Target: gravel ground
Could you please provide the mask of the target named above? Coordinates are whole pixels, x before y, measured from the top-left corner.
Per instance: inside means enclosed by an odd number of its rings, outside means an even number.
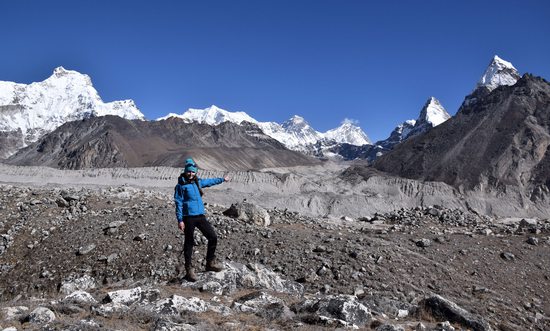
[[[550,304],[550,220],[520,219],[497,220],[440,206],[410,208],[360,219],[338,219],[306,216],[279,208],[269,210],[271,225],[264,227],[247,223],[222,215],[229,206],[207,205],[208,215],[219,236],[218,257],[223,262],[259,263],[287,278],[303,284],[307,294],[354,294],[378,316],[389,319],[397,318],[400,310],[413,311],[418,302],[427,296],[438,294],[488,321],[495,329],[510,330],[524,329],[545,330],[549,328]],[[64,280],[88,274],[100,282],[102,287],[111,287],[138,281],[165,286],[176,278],[182,244],[182,234],[178,231],[170,194],[128,187],[96,189],[61,189],[0,185],[0,299],[4,306],[23,300],[55,298]],[[204,264],[205,240],[197,234],[194,258],[199,270]],[[417,321],[419,316],[400,317]]]

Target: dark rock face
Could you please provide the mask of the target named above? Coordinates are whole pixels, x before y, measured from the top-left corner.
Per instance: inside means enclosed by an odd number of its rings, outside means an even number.
[[[24,139],[21,131],[19,129],[18,131],[6,132],[0,130],[0,159],[6,158],[10,155],[15,151],[23,147],[24,145]]]
[[[395,146],[400,143],[408,137],[410,132],[414,128],[416,123],[407,121],[400,125],[395,128],[387,139],[379,141],[375,143],[383,148],[385,153],[390,150]]]
[[[207,158],[222,169],[231,170],[256,169],[258,168],[312,164],[316,161],[297,152],[288,150],[279,142],[263,134],[259,128],[251,124],[240,126],[227,122],[215,127],[203,124],[188,124],[179,119],[172,118],[167,120],[150,122],[146,121],[128,120],[114,116],[104,116],[66,123],[8,159],[5,163],[17,165],[43,165],[65,169],[80,169],[100,167],[181,166],[185,158],[191,155],[196,159]]]
[[[329,149],[330,152],[337,154],[343,157],[344,160],[350,160],[359,159],[366,160],[370,162],[374,161],[377,157],[390,150],[386,149],[379,145],[368,145],[358,146],[347,144],[338,144]]]
[[[515,85],[500,87],[469,105],[464,105],[456,116],[423,135],[409,139],[375,162],[374,168],[408,178],[430,181],[441,181],[457,187],[463,187],[467,189],[492,187],[502,189],[509,185],[519,187],[530,192],[530,199],[537,199],[549,193],[550,185],[550,84],[543,79],[525,74]]]

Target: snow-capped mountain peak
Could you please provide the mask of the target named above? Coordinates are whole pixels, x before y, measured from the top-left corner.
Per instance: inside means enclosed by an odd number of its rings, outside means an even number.
[[[408,120],[399,125],[395,128],[387,139],[377,142],[376,144],[384,148],[389,150],[399,143],[414,136],[421,134],[446,121],[451,117],[438,100],[432,96],[427,101],[421,110],[417,120]]]
[[[54,68],[53,76],[58,77],[64,76],[72,73],[72,74],[76,73],[81,74],[75,71],[67,70],[63,67],[61,66]]]
[[[451,117],[441,104],[434,96],[430,97],[421,111],[418,120],[420,122],[425,122],[430,123],[432,127],[434,127],[446,121]]]
[[[276,138],[288,147],[294,149],[300,149],[301,147],[316,143],[320,139],[322,138],[322,134],[312,128],[309,124],[302,116],[294,115],[289,119],[281,124],[281,127],[284,132],[286,137],[282,137],[282,141]],[[263,128],[263,126],[259,126]],[[266,134],[270,134],[266,132]]]
[[[179,116],[178,114],[171,113],[166,116],[156,119],[159,120],[163,120],[172,117],[180,118],[187,122],[194,122],[203,123],[211,125],[218,125],[226,121],[239,124],[245,121],[253,123],[257,123],[257,121],[244,112],[230,112],[218,107],[214,105],[212,105],[204,109],[197,109],[191,108]]]
[[[50,77],[41,82],[36,82],[29,84],[20,84],[12,82],[0,81],[0,105],[6,110],[0,113],[0,131],[9,132],[20,131],[24,140],[21,144],[24,146],[31,142],[35,141],[42,135],[55,129],[66,122],[95,116],[114,115],[129,119],[141,119],[145,118],[132,100],[127,100],[104,103],[93,86],[89,76],[72,70],[68,70],[62,67],[56,67]]]
[[[477,87],[483,86],[487,87],[491,91],[497,87],[503,85],[514,85],[520,77],[519,73],[514,66],[510,62],[506,61],[495,55],[485,72],[477,84]]]
[[[361,145],[371,144],[370,140],[361,128],[357,125],[357,121],[345,119],[338,128],[333,129],[327,131],[322,135],[327,139],[333,140],[339,143],[347,143],[352,145],[363,146]]]

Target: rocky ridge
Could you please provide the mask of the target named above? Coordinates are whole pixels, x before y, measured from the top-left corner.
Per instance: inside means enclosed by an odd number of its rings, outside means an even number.
[[[127,187],[109,188],[48,189],[0,185],[0,230],[3,235],[0,253],[1,327],[64,329],[72,330],[148,328],[155,330],[173,330],[242,329],[245,323],[249,329],[298,329],[348,327],[381,330],[450,330],[462,328],[477,330],[547,329],[550,312],[545,304],[549,293],[550,220],[523,219],[500,221],[454,209],[437,206],[417,207],[376,214],[371,217],[334,219],[305,216],[279,208],[266,210],[271,222],[259,224],[223,215],[229,206],[207,205],[209,217],[219,235],[218,258],[225,264],[225,271],[218,273],[200,273],[197,283],[183,282],[178,274],[182,239],[175,224],[171,196],[162,192]],[[195,260],[199,270],[204,264],[205,239],[197,233]]]
[[[178,167],[185,159],[192,156],[201,166],[205,163],[222,170],[251,169],[270,167],[313,164],[317,161],[300,153],[288,150],[282,144],[266,135],[255,125],[238,125],[227,122],[214,127],[205,124],[187,123],[175,118],[162,121],[132,121],[115,116],[102,116],[79,121],[66,123],[3,162],[8,164],[23,165],[41,165],[64,169],[109,168],[113,167],[170,166]]]

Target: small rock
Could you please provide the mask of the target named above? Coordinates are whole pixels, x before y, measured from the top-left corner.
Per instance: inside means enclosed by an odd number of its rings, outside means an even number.
[[[320,245],[318,246],[316,246],[313,250],[313,252],[326,252],[327,250],[326,246]]]
[[[416,245],[419,247],[425,248],[431,246],[432,244],[431,240],[423,238],[423,239],[418,240],[416,241]]]
[[[94,244],[90,244],[79,248],[77,252],[77,255],[85,255],[89,253],[95,249],[96,247],[96,245]]]
[[[132,240],[137,241],[145,241],[147,238],[148,237],[147,234],[143,233],[138,235]]]
[[[54,312],[47,308],[43,307],[39,307],[35,309],[25,318],[25,321],[30,323],[37,324],[43,324],[51,322],[55,320],[56,318]]]
[[[504,259],[504,260],[511,261],[515,260],[515,255],[509,252],[502,252],[500,255],[500,257]]]
[[[63,197],[58,197],[55,201],[58,207],[60,207],[65,208],[70,206],[69,202],[62,198]]]
[[[539,240],[535,237],[529,237],[527,241],[528,244],[536,246],[537,244],[538,246]]]
[[[481,234],[487,236],[491,235],[494,232],[490,229],[487,228],[479,230],[479,234]]]

